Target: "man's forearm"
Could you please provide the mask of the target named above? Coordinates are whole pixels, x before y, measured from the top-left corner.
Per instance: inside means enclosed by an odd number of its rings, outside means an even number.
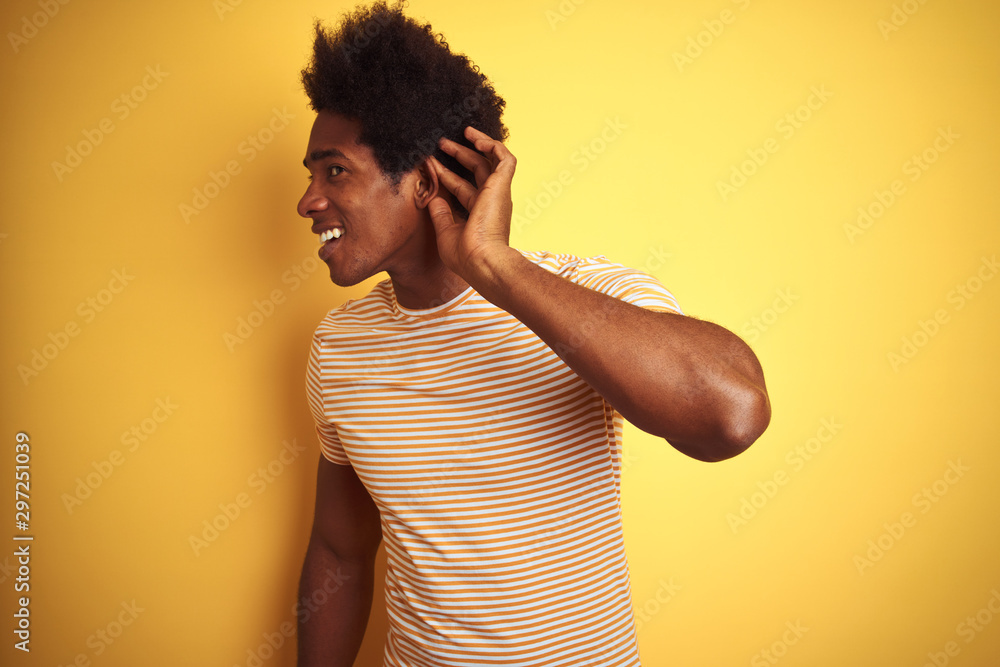
[[[434,196],[427,205],[435,233],[439,255],[445,265],[492,303],[512,314],[548,344],[564,361],[633,424],[668,441],[679,450],[698,459],[710,461],[726,459],[744,450],[765,430],[770,418],[770,407],[759,362],[746,344],[735,335],[717,325],[673,314],[647,311],[565,280],[530,262],[508,244],[512,213],[511,184],[517,160],[501,142],[470,126],[464,133],[472,148],[442,137],[439,147],[475,174],[475,184],[456,175],[432,157],[428,162],[431,188],[449,192],[470,214],[467,218],[457,221],[445,196]]]
[[[527,325],[628,420],[645,431],[664,438],[683,453],[708,462],[728,458],[748,447],[765,430],[770,418],[770,407],[759,362],[748,346],[734,334],[715,324],[680,315],[650,311],[578,285],[555,275],[524,258],[518,251],[510,250],[480,263],[481,271],[466,278],[483,296]]]
[[[299,588],[298,629],[298,667],[351,667],[362,643],[372,603],[374,568],[374,562],[346,563],[341,561],[317,539],[312,539],[307,550]]]

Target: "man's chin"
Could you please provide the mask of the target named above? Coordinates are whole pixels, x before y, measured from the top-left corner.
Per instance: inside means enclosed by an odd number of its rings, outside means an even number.
[[[357,272],[351,272],[345,271],[341,268],[328,264],[330,280],[337,286],[346,288],[355,286],[375,274],[361,271]]]

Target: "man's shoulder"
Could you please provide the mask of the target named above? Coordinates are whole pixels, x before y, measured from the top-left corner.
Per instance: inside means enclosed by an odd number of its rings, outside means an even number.
[[[613,274],[624,275],[642,273],[640,271],[610,260],[605,255],[582,256],[566,253],[557,253],[546,251],[529,251],[519,250],[525,257],[534,263],[558,275],[571,278],[575,276],[586,276],[604,274]]]
[[[542,251],[529,252],[519,251],[529,260],[557,275],[594,290],[645,308],[674,312],[678,314],[684,314],[673,294],[663,286],[659,279],[642,269],[637,269],[609,260],[605,255],[583,256]]]
[[[558,253],[547,251],[527,251],[519,249],[520,253],[530,261],[554,273],[563,275],[595,267],[604,267],[626,269],[623,265],[617,264],[610,261],[603,255],[585,257],[567,253]]]

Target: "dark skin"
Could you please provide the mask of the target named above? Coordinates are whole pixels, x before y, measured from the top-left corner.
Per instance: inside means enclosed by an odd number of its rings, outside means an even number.
[[[719,325],[675,314],[644,309],[575,284],[533,264],[508,244],[512,208],[510,188],[517,160],[503,144],[470,127],[464,132],[476,151],[443,138],[441,148],[475,173],[475,186],[446,169],[434,157],[429,159],[439,183],[471,213],[467,220],[456,219],[446,198],[436,196],[427,207],[436,231],[439,254],[445,265],[475,288],[485,298],[517,318],[554,349],[568,365],[636,427],[663,438],[680,451],[701,461],[720,461],[742,452],[760,436],[770,420],[770,406],[761,367],[753,352],[740,338]]]
[[[470,285],[491,302],[515,316],[558,352],[565,362],[634,425],[669,442],[681,452],[703,461],[720,461],[742,452],[763,432],[770,420],[770,407],[761,367],[753,352],[739,337],[718,325],[689,317],[639,308],[565,280],[531,263],[508,244],[512,208],[510,188],[517,160],[503,144],[470,127],[465,132],[475,151],[443,138],[440,146],[475,174],[476,186],[462,179],[431,158],[404,175],[396,189],[381,172],[369,148],[358,142],[360,124],[333,113],[318,113],[305,159],[313,180],[299,204],[299,214],[313,219],[314,233],[336,226],[344,228],[344,236],[325,245],[320,252],[335,283],[350,286],[383,270],[388,273],[401,306],[418,309],[445,302]],[[451,202],[458,200],[470,213],[467,220],[454,217]]]
[[[751,349],[736,335],[716,324],[676,314],[643,309],[576,284],[538,267],[508,245],[512,213],[511,186],[517,161],[506,146],[469,126],[464,131],[474,150],[443,138],[439,146],[475,174],[475,186],[429,158],[404,175],[395,189],[378,166],[370,149],[358,141],[361,127],[356,121],[325,111],[318,114],[311,134],[305,162],[312,180],[298,207],[301,216],[311,218],[315,234],[339,226],[344,234],[319,250],[335,284],[350,286],[382,271],[387,272],[400,305],[417,310],[443,303],[470,287],[526,325],[632,424],[667,441],[684,454],[702,461],[720,461],[741,453],[762,434],[770,421],[770,405],[760,364]],[[349,467],[333,465],[321,458],[316,520],[303,574],[303,594],[308,580],[314,583],[317,563],[338,563],[364,574],[375,557],[377,514],[356,490],[359,483]],[[322,644],[322,632],[300,625],[300,665],[350,665],[361,639],[364,625],[343,643]],[[343,607],[322,622],[350,624],[369,609],[353,589]],[[454,216],[456,201],[469,211],[468,219]]]
[[[446,267],[438,255],[433,227],[430,223],[427,205],[438,194],[436,176],[426,163],[403,175],[398,186],[394,187],[378,165],[370,148],[357,142],[361,130],[360,123],[323,110],[318,114],[310,138],[305,164],[310,171],[310,185],[297,206],[299,214],[313,220],[312,231],[316,233],[335,227],[344,229],[343,237],[321,247],[320,256],[329,267],[331,280],[341,286],[354,285],[382,271],[391,277],[398,301],[405,307],[418,309],[446,301],[469,286]]]

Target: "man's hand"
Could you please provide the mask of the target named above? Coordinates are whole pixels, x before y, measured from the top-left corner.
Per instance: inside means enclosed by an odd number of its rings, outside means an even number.
[[[719,461],[738,454],[756,440],[769,424],[771,410],[760,363],[750,348],[736,335],[715,324],[672,313],[656,312],[641,308],[567,280],[535,264],[508,245],[512,208],[510,187],[517,160],[503,144],[468,126],[464,132],[476,150],[442,138],[441,148],[475,174],[475,187],[430,157],[429,162],[441,186],[470,212],[468,221],[456,220],[448,201],[439,194],[427,204],[437,235],[438,252],[443,262],[485,298],[521,321],[562,357],[563,361],[632,423],[647,432],[667,439],[677,450],[702,461]]]
[[[446,138],[441,138],[440,147],[473,173],[476,182],[475,186],[446,168],[432,156],[428,161],[436,173],[439,181],[470,214],[467,222],[456,218],[449,203],[441,196],[435,197],[429,204],[429,210],[436,232],[439,255],[447,267],[471,284],[488,269],[490,262],[509,250],[509,237],[512,213],[511,186],[516,164],[515,156],[502,144],[470,126],[465,128],[465,135],[475,146],[476,151]]]

